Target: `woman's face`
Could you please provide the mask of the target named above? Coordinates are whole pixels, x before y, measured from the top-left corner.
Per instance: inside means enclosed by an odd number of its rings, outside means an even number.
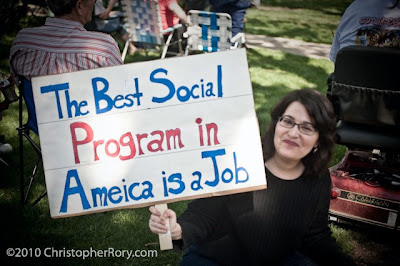
[[[291,128],[284,127],[278,122],[276,125],[274,139],[274,143],[276,151],[275,156],[279,156],[281,160],[293,162],[298,162],[310,152],[313,148],[317,146],[317,142],[319,137],[319,134],[317,130],[313,135],[308,135],[304,134],[299,131],[299,127],[295,125]],[[308,113],[305,108],[301,103],[296,101],[290,104],[285,111],[282,116],[286,118],[292,119],[295,123],[300,124],[305,124],[312,125],[312,121]]]

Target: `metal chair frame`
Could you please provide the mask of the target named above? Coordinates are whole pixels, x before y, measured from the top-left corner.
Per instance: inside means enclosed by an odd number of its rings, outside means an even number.
[[[38,144],[34,141],[30,135],[30,132],[33,131],[28,122],[23,124],[23,114],[25,95],[25,86],[29,83],[25,78],[21,77],[18,82],[19,94],[19,125],[17,129],[19,138],[19,167],[20,189],[20,197],[21,203],[26,204],[29,198],[33,182],[37,174],[38,167],[42,159],[42,155],[41,150]],[[29,177],[29,181],[27,189],[25,189],[24,163],[24,162],[24,138],[28,141],[36,153],[37,157],[33,168],[31,173]],[[33,201],[32,205],[37,204],[41,199],[47,195],[47,190],[45,190],[40,196]],[[29,122],[33,115],[27,107],[28,111],[28,120]]]

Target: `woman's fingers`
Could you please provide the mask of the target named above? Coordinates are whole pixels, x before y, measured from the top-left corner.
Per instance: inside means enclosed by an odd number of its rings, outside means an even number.
[[[148,208],[150,209],[149,210],[152,214],[160,216],[161,215],[159,211],[154,207],[156,206],[152,206]]]
[[[163,225],[165,225],[166,224],[165,219],[161,218],[163,217],[157,216],[152,214],[150,217],[150,221],[154,222],[152,223],[157,223]]]
[[[169,209],[166,209],[163,214],[164,219],[165,218],[169,218],[171,220],[175,220],[176,222],[176,214],[173,210]]]
[[[151,213],[149,221],[149,228],[153,233],[157,234],[162,233],[166,233],[168,229],[165,225],[166,224],[164,220],[165,218],[161,216],[160,212],[153,206],[152,205],[149,209],[150,213]]]
[[[173,210],[169,209],[165,210],[162,214],[153,206],[152,205],[149,209],[150,213],[151,213],[149,221],[149,228],[152,232],[156,234],[160,234],[167,233],[168,229],[166,225],[167,218],[169,222],[171,235],[173,239],[181,239],[182,237],[182,230],[180,226],[177,222],[177,219],[176,214]]]
[[[169,209],[168,209],[163,213],[162,217],[169,220],[170,230],[171,236],[173,240],[177,240],[182,238],[182,230],[181,226],[177,222],[177,218],[176,214],[173,210]]]
[[[166,226],[160,223],[154,222],[151,220],[149,220],[149,227],[152,232],[157,234],[162,233],[166,233],[168,229],[167,228]]]

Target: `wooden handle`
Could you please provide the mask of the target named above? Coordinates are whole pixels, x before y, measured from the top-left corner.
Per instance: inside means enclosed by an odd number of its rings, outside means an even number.
[[[160,251],[161,250],[168,250],[173,248],[172,239],[171,235],[170,230],[169,220],[167,218],[165,221],[168,229],[167,233],[161,234],[159,234]],[[167,204],[157,204],[159,205],[155,205],[155,207],[163,216],[164,211],[167,210]]]

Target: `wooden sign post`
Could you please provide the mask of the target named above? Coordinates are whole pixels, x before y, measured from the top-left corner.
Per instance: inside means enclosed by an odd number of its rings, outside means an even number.
[[[169,219],[166,219],[165,221],[168,229],[168,232],[164,234],[159,234],[160,251],[161,250],[168,250],[173,248],[172,237],[171,238],[170,228]],[[154,206],[161,214],[162,215],[167,208],[167,204],[158,204]]]

